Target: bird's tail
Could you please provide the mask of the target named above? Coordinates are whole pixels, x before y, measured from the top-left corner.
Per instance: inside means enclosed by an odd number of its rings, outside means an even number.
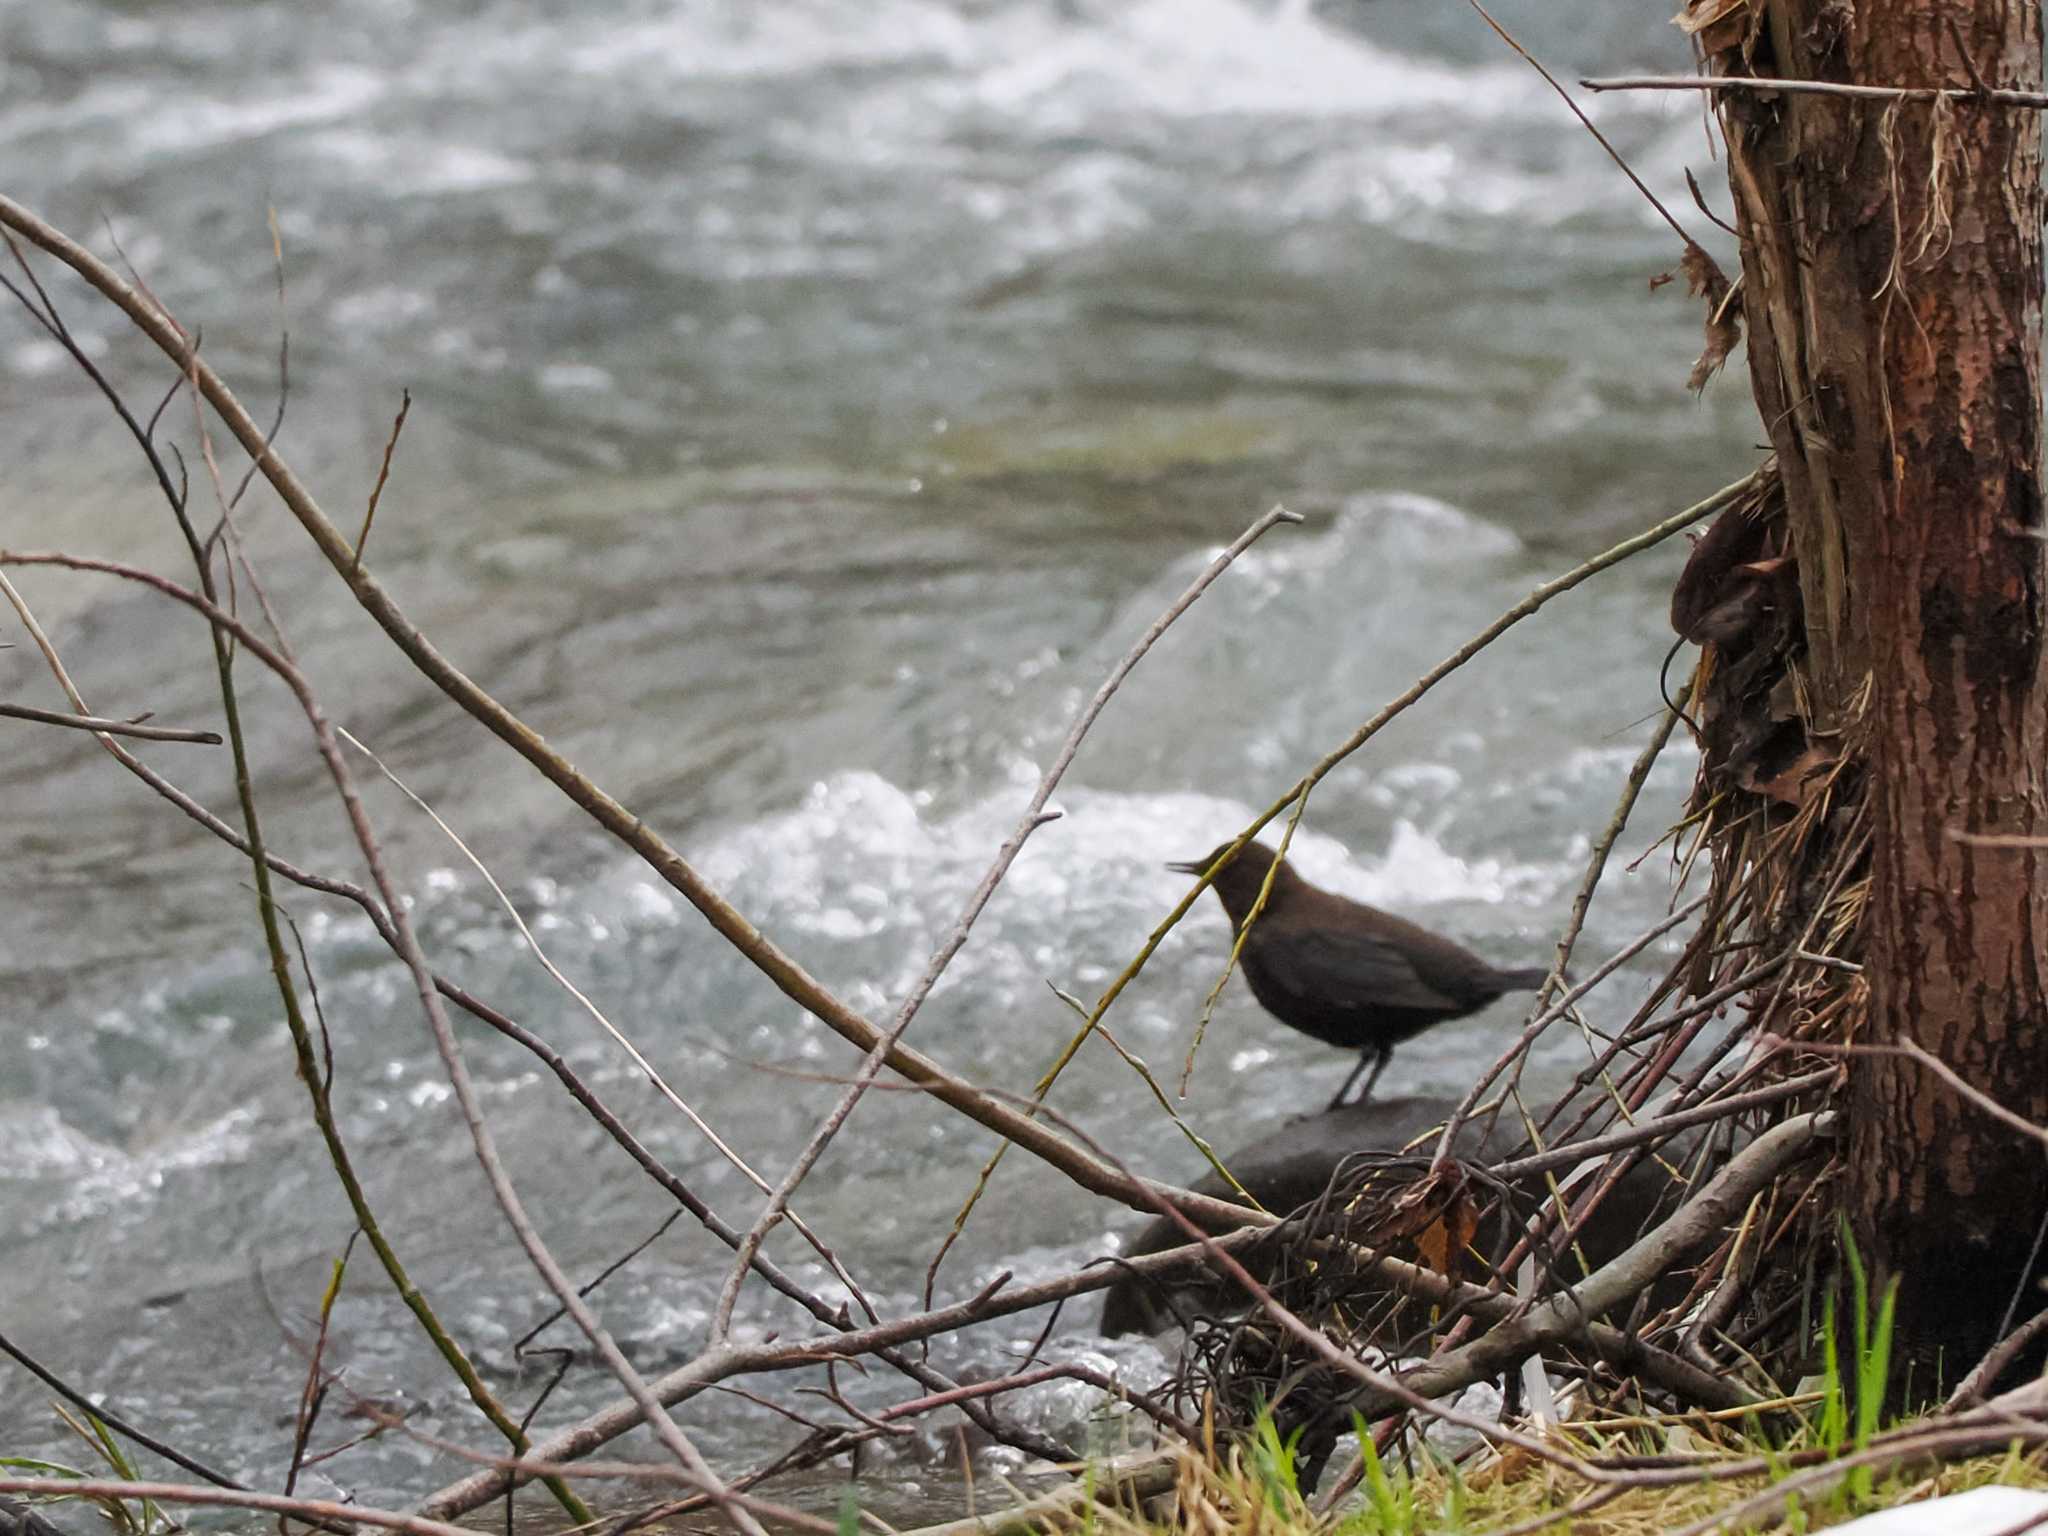
[[[1541,986],[1550,974],[1550,968],[1546,966],[1506,970],[1497,974],[1507,990],[1512,991],[1533,990]]]

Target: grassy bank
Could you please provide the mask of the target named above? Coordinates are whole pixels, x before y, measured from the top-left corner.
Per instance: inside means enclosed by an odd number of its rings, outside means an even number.
[[[1434,1456],[1370,1461],[1350,1492],[1309,1497],[1300,1490],[1290,1449],[1264,1431],[1248,1445],[1202,1454],[1186,1448],[1118,1468],[1124,1480],[1115,1488],[1108,1468],[1088,1473],[1067,1500],[1038,1500],[1009,1514],[987,1513],[915,1536],[1022,1536],[1026,1531],[1067,1530],[1094,1536],[1702,1536],[1715,1531],[1818,1531],[1867,1513],[1994,1483],[2048,1489],[2048,1450],[2013,1443],[2003,1451],[1944,1462],[1923,1457],[1859,1478],[1852,1469],[1808,1481],[1800,1448],[1772,1449],[1757,1437],[1696,1435],[1673,1423],[1659,1428],[1671,1449],[1613,1483],[1591,1484],[1557,1465],[1518,1451],[1460,1462]],[[1550,1437],[1560,1450],[1611,1464],[1642,1434],[1642,1425],[1572,1425]]]

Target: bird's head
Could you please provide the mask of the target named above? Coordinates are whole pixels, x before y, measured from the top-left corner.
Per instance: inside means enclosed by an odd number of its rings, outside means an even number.
[[[1212,876],[1211,885],[1235,921],[1240,921],[1249,912],[1275,858],[1273,851],[1261,843],[1251,842],[1240,849],[1232,860]],[[1199,860],[1171,863],[1167,867],[1177,872],[1200,875],[1210,870],[1231,849],[1231,842],[1225,842]],[[1283,863],[1276,885],[1291,873]]]

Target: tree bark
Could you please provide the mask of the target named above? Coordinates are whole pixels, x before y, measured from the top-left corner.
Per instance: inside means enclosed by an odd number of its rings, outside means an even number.
[[[1753,389],[1782,472],[1806,629],[1804,700],[1809,736],[1856,764],[1875,828],[1862,945],[1868,994],[1861,1044],[1913,1040],[2028,1120],[2048,1124],[2048,943],[2044,850],[1970,842],[1962,833],[2026,837],[2048,833],[2048,789],[2041,456],[2042,128],[2037,113],[1983,101],[1891,103],[1730,90],[1720,99],[1739,231]],[[1968,1105],[1907,1057],[1872,1052],[1851,1058],[1846,1198],[1857,1241],[1878,1274],[1901,1280],[1897,1349],[1916,1397],[1960,1378],[1991,1344],[2016,1293],[2023,1318],[2042,1303],[2027,1284],[2048,1195],[2043,1149]],[[1702,34],[1711,71],[1880,85],[2041,88],[2043,39],[2039,0],[1751,0],[1742,36]]]

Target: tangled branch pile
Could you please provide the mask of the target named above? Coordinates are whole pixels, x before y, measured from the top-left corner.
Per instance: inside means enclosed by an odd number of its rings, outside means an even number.
[[[7,288],[100,387],[150,469],[193,562],[187,577],[56,551],[0,551],[0,583],[76,711],[44,723],[89,730],[124,768],[246,858],[313,1122],[377,1258],[503,1445],[407,1515],[259,1494],[161,1446],[210,1488],[152,1486],[150,1497],[275,1509],[317,1524],[367,1523],[428,1532],[536,1478],[579,1521],[589,1516],[569,1477],[621,1471],[584,1459],[634,1425],[654,1425],[675,1485],[621,1524],[709,1505],[742,1531],[832,1525],[752,1491],[946,1409],[1031,1456],[1063,1462],[1080,1450],[1012,1421],[998,1396],[1060,1375],[1092,1382],[1184,1443],[1252,1433],[1266,1415],[1298,1443],[1309,1488],[1358,1422],[1382,1445],[1446,1424],[1497,1456],[1539,1457],[1581,1480],[1586,1500],[1697,1465],[1675,1451],[1590,1454],[1539,1427],[1560,1412],[1690,1416],[1782,1410],[1813,1346],[1813,1290],[1755,1293],[1759,1256],[1804,1233],[1829,1174],[1836,1058],[1807,1047],[1839,1038],[1859,995],[1853,941],[1869,833],[1855,785],[1801,710],[1797,612],[1774,471],[1768,467],[1540,588],[1360,728],[1243,832],[1287,814],[1290,834],[1318,781],[1403,710],[1514,624],[1589,577],[1718,510],[1673,604],[1680,634],[1707,647],[1689,699],[1707,754],[1679,852],[1672,916],[1590,968],[1574,962],[1578,931],[1645,779],[1684,714],[1675,703],[1628,777],[1612,820],[1595,844],[1538,1013],[1461,1104],[1436,1107],[1411,1148],[1379,1144],[1308,1189],[1244,1179],[1259,1209],[1222,1177],[1185,1190],[1132,1175],[1047,1111],[983,1089],[902,1043],[921,1006],[1034,827],[1083,734],[1149,644],[1243,548],[1291,515],[1262,517],[1144,637],[1088,704],[981,886],[893,1019],[873,1021],[806,972],[654,831],[446,658],[377,579],[368,517],[351,540],[295,474],[184,329],[155,299],[28,211],[0,199],[20,278]],[[549,1041],[433,969],[386,868],[347,750],[267,603],[211,439],[230,437],[395,652],[684,898],[773,985],[863,1053],[839,1101],[745,1223],[723,1217],[638,1137]],[[405,966],[503,1217],[622,1395],[616,1405],[533,1441],[406,1279],[362,1193],[328,1095],[324,1024],[298,981],[275,894],[286,882],[356,906]],[[791,1199],[862,1095],[887,1070],[1045,1164],[1084,1195],[1156,1217],[1137,1254],[1023,1286],[1007,1278],[908,1315],[883,1317],[822,1238],[798,1221]],[[732,1258],[704,1346],[680,1367],[649,1380],[627,1359],[548,1251],[500,1162],[487,1116],[470,1087],[451,1009],[527,1049],[615,1144]],[[134,730],[94,714],[4,568],[52,566],[142,585],[206,626],[217,661],[228,744],[241,768],[238,816],[223,820],[122,743]],[[1002,1380],[963,1383],[934,1368],[920,1346],[935,1337],[1114,1286],[1110,1315],[1186,1324],[1179,1375],[1156,1395],[1033,1354]],[[268,850],[246,773],[242,677],[252,662],[286,684],[371,875],[367,885],[296,867]],[[198,488],[142,411],[80,349],[24,246],[68,267],[164,353],[209,434]],[[824,1376],[831,1413],[780,1454],[738,1473],[713,1469],[668,1410],[715,1387],[799,1371]],[[1589,1006],[1625,963],[1690,922],[1690,936],[1646,1001],[1616,1028]],[[1562,1097],[1536,1103],[1520,1088],[1533,1046],[1558,1027],[1583,1034],[1590,1060]],[[736,1303],[748,1285],[789,1297],[816,1323],[803,1337],[746,1341],[733,1328]],[[837,1393],[830,1367],[857,1360],[900,1375],[910,1395],[876,1413]],[[762,1252],[763,1237],[787,1220],[814,1246],[837,1287],[808,1286]],[[297,1428],[296,1478],[332,1384],[315,1352]],[[1506,1414],[1474,1409],[1459,1395],[1489,1381],[1507,1385]],[[1085,1036],[1158,941],[1158,935],[1088,1015]],[[1684,897],[1700,850],[1714,850],[1704,893]],[[6,1476],[0,1490],[49,1492],[42,1479]],[[257,594],[259,620],[227,600],[236,587]]]

